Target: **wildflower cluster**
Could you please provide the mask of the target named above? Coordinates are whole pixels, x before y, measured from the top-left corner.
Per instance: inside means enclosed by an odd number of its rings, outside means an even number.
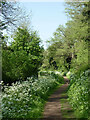
[[[36,118],[40,117],[44,103],[47,98],[49,92],[59,84],[61,83],[59,82],[63,80],[63,78],[59,77],[61,78],[58,82],[58,79],[54,79],[56,78],[51,75],[47,76],[42,76],[37,79],[28,78],[28,80],[26,81],[21,82],[23,83],[17,82],[11,86],[4,86],[4,91],[2,93],[2,112],[3,118]]]
[[[88,74],[90,71],[88,70],[86,71],[81,74],[80,75],[79,77],[75,76],[71,76],[71,85],[68,92],[69,100],[78,117],[87,118],[88,117],[89,105],[89,101],[88,103],[89,98],[88,93],[90,92],[89,85]]]

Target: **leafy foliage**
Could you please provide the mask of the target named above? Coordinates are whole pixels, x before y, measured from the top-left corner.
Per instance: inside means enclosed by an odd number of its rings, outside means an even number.
[[[59,25],[59,26],[53,34],[53,37],[49,41],[50,45],[46,51],[46,56],[42,67],[46,69],[51,69],[53,70],[57,68],[59,70],[67,72],[68,71],[79,71],[80,69],[87,68],[88,58],[88,42],[89,38],[88,33],[88,13],[89,9],[87,9],[89,3],[85,2],[77,3],[79,2],[69,2],[65,5],[67,5],[66,12],[66,13],[72,18],[67,22],[65,27],[61,25]],[[57,67],[55,67],[52,63],[55,62]],[[85,62],[85,64],[84,65],[81,63]],[[46,61],[47,58],[47,63],[45,63]],[[85,9],[85,13],[84,15],[84,11]],[[50,62],[51,59],[51,63]]]
[[[48,75],[46,76],[39,77],[39,79],[28,78],[28,80],[26,81],[21,82],[23,83],[17,82],[12,84],[12,86],[4,86],[4,90],[2,98],[2,112],[3,118],[26,118],[24,119],[29,118],[29,119],[32,118],[39,118],[41,114],[43,106],[44,103],[48,96],[50,91],[52,91],[55,87],[61,83],[62,83],[63,79],[59,74],[59,79],[58,79],[55,77],[49,75],[48,77]]]
[[[17,82],[12,84],[12,86],[7,86],[4,90],[2,100],[3,104],[2,105],[3,114],[5,118],[32,118],[39,117],[41,113],[39,112],[43,109],[43,104],[48,96],[48,92],[55,88],[59,83],[63,83],[63,79],[57,74],[53,72],[46,72],[50,70],[54,71],[57,70],[61,72],[60,74],[66,75],[69,77],[71,73],[72,77],[70,79],[70,84],[68,93],[69,97],[69,100],[73,108],[76,112],[77,117],[83,118],[88,118],[88,111],[90,106],[88,102],[88,91],[90,92],[88,85],[89,84],[88,79],[88,74],[90,73],[88,63],[88,47],[90,36],[89,38],[88,31],[89,33],[88,25],[88,21],[89,11],[88,6],[89,2],[68,2],[67,4],[67,8],[66,13],[69,15],[70,19],[66,24],[66,26],[59,25],[59,26],[54,33],[52,38],[49,41],[50,45],[47,50],[44,51],[42,47],[40,47],[40,41],[41,41],[36,32],[31,30],[29,31],[27,27],[28,26],[24,26],[18,27],[18,28],[14,35],[13,40],[10,44],[11,45],[7,46],[7,37],[2,36],[3,42],[2,46],[3,50],[2,59],[3,64],[2,66],[3,80],[5,84],[7,83],[11,84],[12,82]],[[29,81],[27,77],[38,77],[38,72],[40,69],[46,71],[39,74],[43,76],[38,79],[33,79],[29,78]],[[2,29],[5,29],[1,20],[0,24]],[[5,24],[4,23],[5,27],[7,26],[6,22]],[[42,57],[43,59],[43,65],[42,62]],[[23,82],[18,82],[15,81],[21,81]],[[27,81],[22,81],[26,79]],[[1,33],[0,33],[1,36],[3,34]],[[0,6],[1,8],[1,3]],[[43,51],[43,56],[42,54]]]
[[[90,107],[89,104],[89,93],[90,95],[89,84],[88,76],[90,73],[90,71],[88,70],[86,71],[81,74],[79,75],[81,76],[73,75],[72,74],[70,81],[71,81],[71,85],[69,90],[68,93],[70,103],[75,111],[77,117],[83,118],[87,118],[89,117],[89,113],[88,112]]]
[[[47,70],[47,69],[54,70],[56,69],[54,65],[51,63],[56,62],[57,68],[58,71],[62,71],[63,75],[67,75],[70,79],[70,83],[68,95],[69,95],[69,100],[73,108],[76,112],[77,117],[83,118],[83,117],[87,118],[89,114],[88,113],[89,108],[88,97],[88,89],[89,91],[88,84],[89,84],[88,79],[88,72],[89,67],[88,62],[88,52],[89,40],[90,38],[88,33],[89,31],[88,23],[89,17],[88,19],[89,13],[89,8],[90,2],[67,2],[66,5],[66,13],[69,17],[71,19],[67,22],[65,27],[60,25],[59,26],[54,33],[53,36],[49,42],[50,44],[48,48],[45,52],[46,54],[45,59],[43,62],[43,64],[42,69]],[[70,75],[72,75],[72,78],[70,78]]]
[[[41,63],[42,61],[42,52],[43,48],[41,47],[40,46],[40,38],[38,37],[36,32],[31,31],[31,33],[29,33],[27,27],[19,27],[17,31],[14,36],[14,41],[10,43],[12,44],[9,46],[4,46],[3,49],[3,55],[2,59],[3,65],[2,67],[3,71],[3,79],[4,83],[10,83],[14,82],[18,80],[25,80],[28,78],[26,77],[36,76],[38,75],[38,71]]]

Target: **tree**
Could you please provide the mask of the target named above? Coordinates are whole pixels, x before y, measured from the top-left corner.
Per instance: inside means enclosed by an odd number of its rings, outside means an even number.
[[[19,20],[20,16],[19,18],[20,14],[20,11],[21,13],[20,8],[16,2],[15,1],[11,1],[11,2],[7,0],[0,0],[0,8],[1,14],[0,15],[1,19],[0,24],[0,30],[6,29],[8,27],[12,25],[16,25],[16,21]]]
[[[29,31],[27,27],[26,26],[23,26],[19,27],[14,35],[14,41],[10,43],[12,44],[6,48],[8,49],[3,49],[3,60],[2,58],[3,66],[2,68],[3,72],[3,79],[4,83],[8,83],[11,84],[12,82],[16,82],[18,80],[26,80],[28,76],[29,77],[33,76],[36,77],[38,76],[39,67],[41,66],[42,60],[42,52],[43,48],[41,47],[40,46],[40,39],[35,31]]]
[[[88,2],[76,2],[70,3],[72,2],[68,3],[67,2],[67,6],[68,6],[66,11],[67,13],[71,18],[71,19],[67,24],[66,32],[67,32],[67,42],[70,41],[72,41],[72,46],[73,48],[72,53],[74,54],[72,54],[74,57],[75,63],[73,65],[75,66],[72,66],[76,68],[77,65],[77,69],[74,70],[77,71],[80,69],[81,70],[82,68],[82,70],[87,68],[88,58],[88,52],[87,54],[89,41],[89,36],[88,31],[89,33],[88,21],[89,11],[89,7],[88,7],[90,3]],[[84,65],[84,67],[82,63],[85,61],[86,61]],[[68,32],[69,29],[70,32]],[[73,63],[73,60],[72,61]]]
[[[56,62],[59,69],[62,69],[62,67],[65,71],[65,69],[69,71],[71,69],[75,68],[76,71],[80,69],[82,69],[81,66],[81,65],[84,61],[86,56],[86,60],[85,65],[87,66],[88,61],[87,60],[88,56],[87,52],[88,48],[88,42],[89,38],[88,33],[88,22],[87,20],[88,14],[87,14],[89,10],[87,8],[87,4],[89,3],[81,2],[83,3],[73,2],[67,2],[67,6],[66,12],[69,16],[71,19],[66,23],[66,27],[64,27],[60,25],[59,26],[53,34],[53,36],[50,41],[50,45],[47,50],[48,52],[48,57],[47,55],[48,62],[50,59],[50,64],[55,61]],[[81,57],[83,59],[80,59],[80,55]],[[86,11],[84,14],[84,10]],[[82,65],[82,66],[86,68],[86,67]],[[79,47],[76,47],[77,46]]]
[[[71,25],[74,26],[75,30],[76,29],[75,31],[77,31],[78,34],[81,34],[79,35],[76,34],[76,32],[74,32],[76,35],[76,36],[81,37],[79,38],[87,41],[89,40],[89,35],[88,34],[89,30],[88,25],[90,17],[89,19],[89,14],[90,8],[89,10],[90,2],[67,2],[66,5],[67,5],[66,12],[70,17],[71,19],[71,23],[75,25]]]
[[[89,10],[88,5],[90,5],[90,2],[71,2],[66,4],[68,5],[67,11],[66,11],[71,18],[71,19],[67,24],[66,32],[67,34],[67,38],[66,42],[68,43],[70,40],[72,44],[72,54],[71,69],[72,73],[73,73],[71,77],[70,78],[70,85],[68,93],[70,103],[72,106],[72,107],[76,113],[76,117],[79,118],[77,117],[83,118],[87,118],[88,120],[89,114],[88,112],[87,112],[89,108],[87,107],[86,108],[86,104],[88,106],[88,92],[86,92],[86,90],[88,91],[88,77],[90,70],[89,72],[88,59],[88,47],[89,39],[88,30],[89,32],[88,23],[88,17],[90,9]],[[67,31],[70,30],[70,32]],[[71,99],[72,97],[72,101]]]
[[[72,53],[70,48],[71,48],[70,44],[71,45],[70,41],[68,42],[66,42],[67,38],[66,29],[64,26],[60,25],[59,26],[53,34],[53,38],[51,38],[50,42],[51,44],[48,48],[47,50],[48,52],[47,58],[49,62],[51,68],[51,66],[55,67],[52,69],[56,69],[58,68],[60,70],[66,70],[66,71],[70,69],[71,60],[72,56],[71,58],[71,53]]]
[[[18,26],[19,28],[19,25],[25,21],[28,23],[31,23],[29,22],[30,20],[29,15],[26,14],[25,10],[22,10],[19,5],[19,2],[17,2],[13,0],[14,1],[4,0],[0,0],[0,12],[1,10],[0,16],[0,20],[1,18],[0,23],[0,37],[2,38],[3,37],[3,33],[4,31],[9,34],[13,32],[14,32],[15,28],[16,30]]]

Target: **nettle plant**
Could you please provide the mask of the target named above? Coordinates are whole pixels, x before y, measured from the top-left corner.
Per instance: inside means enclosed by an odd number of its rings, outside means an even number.
[[[88,94],[90,91],[89,87],[89,83],[88,76],[90,72],[88,69],[87,71],[86,71],[81,74],[80,75],[79,77],[75,76],[77,77],[73,76],[71,77],[71,81],[75,81],[73,82],[72,83],[72,84],[69,89],[68,94],[70,103],[75,111],[75,112],[77,116],[77,117],[88,118],[89,104],[88,99],[89,101],[89,94]]]

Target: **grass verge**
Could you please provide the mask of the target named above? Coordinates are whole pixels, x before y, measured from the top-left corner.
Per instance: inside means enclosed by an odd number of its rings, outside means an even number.
[[[65,91],[61,94],[60,104],[61,102],[61,108],[62,118],[76,118],[75,114],[69,103],[68,99],[67,90]]]

